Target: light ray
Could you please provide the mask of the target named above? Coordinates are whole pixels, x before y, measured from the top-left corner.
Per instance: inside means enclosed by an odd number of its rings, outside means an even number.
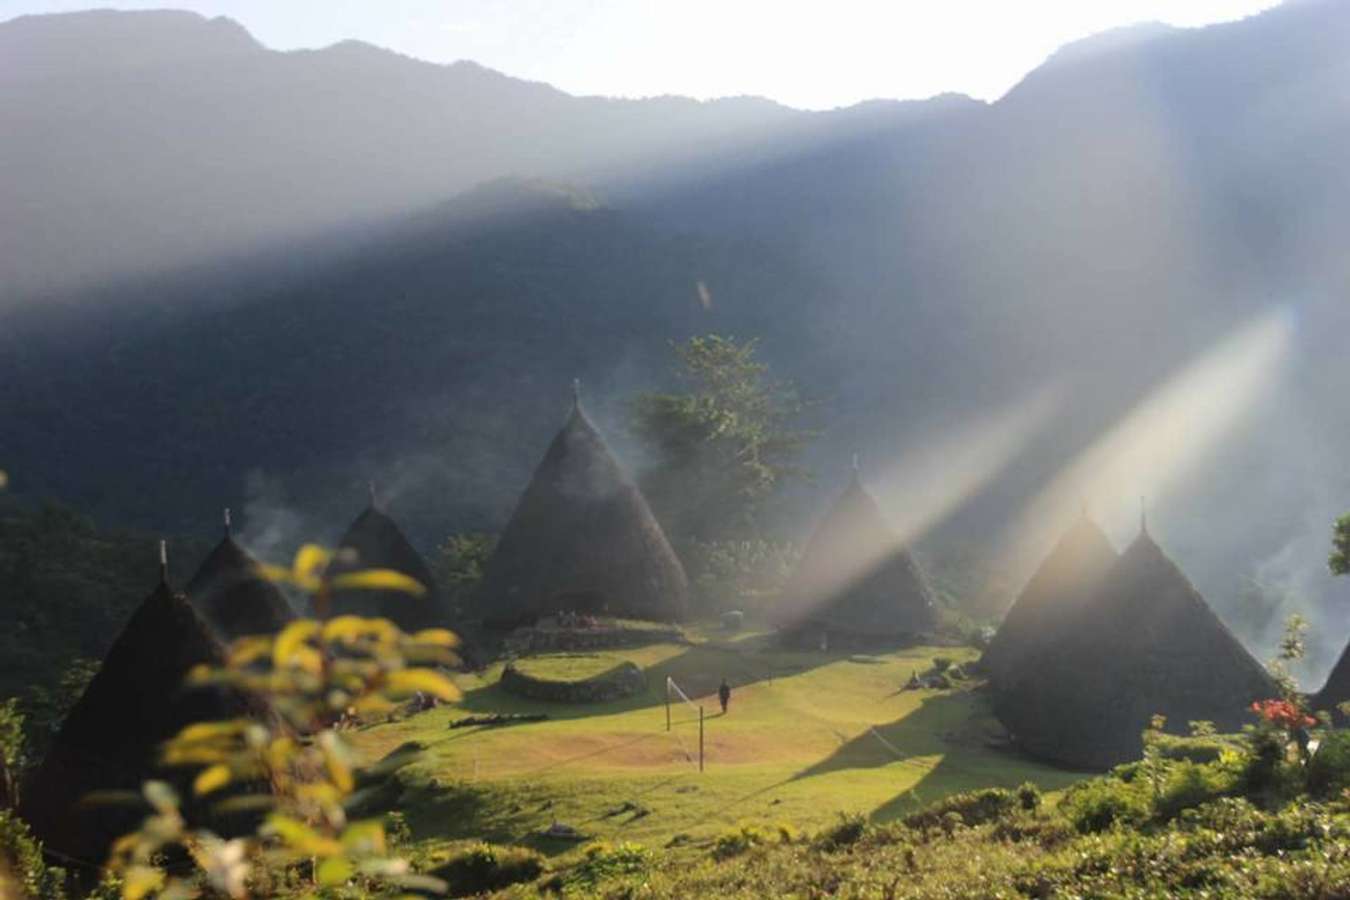
[[[1027,504],[1005,537],[1002,570],[1024,575],[1083,505],[1109,522],[1134,521],[1139,495],[1145,495],[1151,508],[1195,468],[1265,392],[1287,354],[1294,328],[1293,316],[1286,310],[1278,309],[1249,320],[1210,350],[1153,391],[1075,460],[1069,463]]]

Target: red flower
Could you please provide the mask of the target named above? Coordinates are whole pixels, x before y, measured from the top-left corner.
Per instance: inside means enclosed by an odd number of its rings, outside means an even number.
[[[1278,699],[1252,702],[1251,710],[1272,725],[1291,731],[1297,728],[1317,725],[1317,720],[1305,714],[1295,705],[1289,701]]]

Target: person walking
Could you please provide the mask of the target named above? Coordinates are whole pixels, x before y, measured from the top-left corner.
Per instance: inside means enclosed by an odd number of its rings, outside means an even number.
[[[718,696],[720,703],[723,716],[726,714],[731,693],[731,689],[725,678],[723,678],[718,690]]]

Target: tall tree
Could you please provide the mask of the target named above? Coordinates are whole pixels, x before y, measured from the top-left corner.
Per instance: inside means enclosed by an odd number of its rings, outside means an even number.
[[[805,407],[792,383],[771,379],[768,365],[758,358],[757,340],[741,342],[726,336],[706,335],[671,345],[675,356],[674,374],[684,389],[681,393],[642,393],[631,404],[631,429],[653,452],[658,462],[643,480],[644,492],[665,529],[677,540],[693,538],[704,540],[757,534],[763,505],[786,480],[806,474],[798,462],[802,449],[815,434],[796,426]]]
[[[1350,574],[1350,513],[1338,519],[1333,528],[1333,551],[1328,561],[1333,574],[1342,575]]]

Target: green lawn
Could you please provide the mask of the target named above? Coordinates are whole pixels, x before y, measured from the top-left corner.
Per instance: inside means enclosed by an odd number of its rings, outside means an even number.
[[[572,653],[537,656],[521,659],[517,664],[517,670],[537,680],[571,682],[589,679],[611,672],[621,663],[621,659],[610,653]]]
[[[1014,786],[1029,779],[1048,791],[1061,788],[1080,777],[988,748],[986,738],[998,732],[982,695],[970,689],[902,691],[912,671],[927,669],[937,654],[966,662],[974,651],[957,648],[918,648],[879,655],[791,652],[772,648],[763,636],[750,636],[737,641],[706,640],[691,646],[664,644],[616,652],[536,658],[524,664],[534,673],[579,676],[629,660],[645,669],[648,691],[605,705],[563,705],[517,698],[497,688],[500,664],[481,676],[460,676],[464,698],[456,704],[355,733],[354,742],[372,759],[411,739],[426,743],[429,752],[408,777],[409,787],[400,803],[418,840],[436,843],[472,838],[533,846],[556,853],[571,846],[532,837],[556,819],[600,838],[662,846],[678,833],[701,838],[743,820],[790,822],[800,828],[821,827],[846,810],[884,821],[956,791],[985,786]],[[672,709],[673,729],[667,733],[663,686],[668,675],[705,708],[706,771],[697,771],[698,713],[681,702]],[[491,712],[548,713],[550,721],[501,727],[447,728],[453,719]],[[734,690],[728,714],[721,716],[714,691],[725,676]]]

